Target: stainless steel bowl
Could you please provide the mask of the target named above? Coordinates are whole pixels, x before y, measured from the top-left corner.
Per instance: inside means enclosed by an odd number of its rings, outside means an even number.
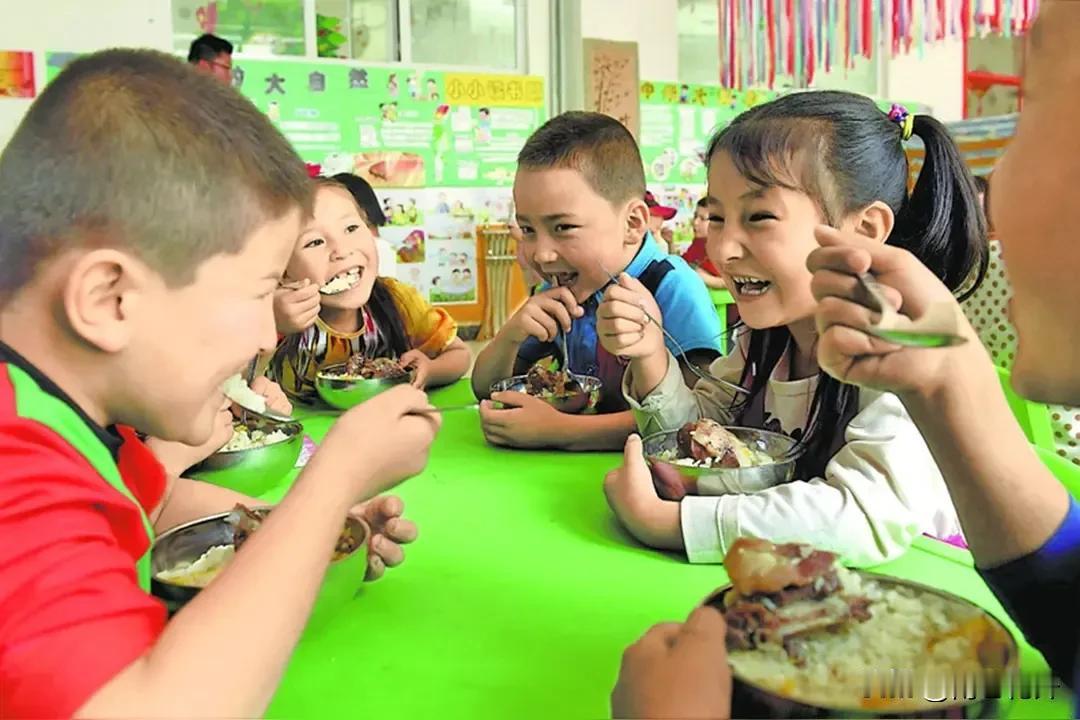
[[[277,424],[254,420],[249,417],[247,428],[270,432],[279,430],[290,436],[288,440],[246,450],[218,451],[190,470],[191,476],[251,496],[259,496],[271,489],[294,468],[303,446],[303,430],[300,423]]]
[[[226,520],[230,513],[224,512],[189,522],[171,529],[156,538],[151,553],[151,590],[153,595],[164,601],[171,614],[176,612],[199,593],[200,588],[187,587],[158,579],[156,574],[174,567],[183,562],[193,562],[213,546],[233,544],[233,527]],[[353,597],[363,582],[367,567],[367,545],[370,538],[370,530],[362,520],[350,516],[346,522],[359,542],[357,549],[345,557],[331,563],[323,580],[312,616],[323,616],[336,610]]]
[[[752,448],[762,451],[777,459],[775,463],[745,468],[710,468],[681,465],[671,462],[669,454],[678,450],[677,430],[656,433],[643,438],[643,448],[646,458],[663,476],[663,482],[657,482],[657,490],[666,499],[677,500],[686,495],[717,495],[754,493],[792,480],[796,457],[789,456],[797,441],[785,435],[752,428],[728,427],[729,431]],[[675,478],[674,486],[667,478]]]
[[[732,717],[747,718],[999,718],[999,697],[1008,697],[1010,683],[1019,684],[1019,649],[1013,636],[995,616],[964,599],[942,590],[915,582],[855,569],[859,575],[885,588],[904,587],[939,596],[955,603],[977,609],[989,623],[996,647],[1005,660],[1001,667],[986,668],[982,678],[965,688],[962,680],[952,689],[947,681],[929,688],[919,687],[920,683],[907,680],[906,669],[898,668],[895,683],[892,668],[883,668],[872,688],[865,688],[846,704],[838,702],[833,706],[815,705],[782,695],[748,679],[733,667]],[[729,585],[719,589],[704,602],[723,611],[724,596],[733,589]],[[939,699],[942,692],[949,696],[940,702],[933,702],[927,698]]]
[[[596,377],[570,373],[578,383],[581,390],[559,398],[538,396],[546,402],[560,412],[568,414],[588,414],[593,413],[601,398],[602,382]],[[503,392],[516,392],[532,395],[527,390],[527,376],[520,375],[504,379],[493,383],[490,388],[490,393]]]
[[[339,377],[346,367],[344,363],[327,366],[317,373],[315,383],[317,392],[324,402],[337,409],[346,410],[356,406],[397,385],[408,384],[413,381],[413,372],[396,379],[356,379]]]

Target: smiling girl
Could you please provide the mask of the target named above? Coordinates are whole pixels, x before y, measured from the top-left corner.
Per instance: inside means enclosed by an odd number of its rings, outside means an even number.
[[[283,302],[275,304],[279,329],[291,332],[281,341],[270,363],[270,374],[290,396],[304,401],[315,398],[314,378],[321,367],[344,362],[359,352],[369,358],[393,358],[415,371],[415,385],[424,388],[449,384],[461,378],[469,368],[469,350],[457,336],[456,324],[446,311],[429,305],[414,288],[392,279],[377,277],[378,259],[375,243],[362,212],[347,188],[331,180],[318,180],[313,216],[302,232],[286,271],[286,286],[281,291]],[[313,286],[318,288],[315,313],[302,302],[290,303],[287,295],[307,292]]]
[[[786,96],[747,112],[714,137],[708,151],[708,253],[735,298],[744,325],[734,353],[713,363],[710,374],[747,387],[748,395],[735,397],[712,382],[700,381],[691,389],[684,383],[655,323],[643,322],[642,308],[658,317],[659,311],[640,287],[615,288],[601,310],[603,340],[609,352],[632,358],[623,387],[643,434],[673,429],[701,417],[783,433],[799,440],[795,481],[754,493],[733,491],[719,496],[686,496],[679,503],[658,498],[636,436],[627,443],[624,466],[610,475],[606,485],[609,501],[625,525],[642,541],[658,547],[685,549],[691,562],[719,561],[736,538],[749,535],[778,542],[801,541],[838,552],[855,565],[877,564],[902,554],[921,532],[945,538],[959,533],[959,524],[940,473],[920,433],[897,397],[840,383],[819,369],[816,356],[815,302],[805,261],[816,246],[815,227],[826,224],[911,251],[955,292],[978,283],[986,267],[986,232],[971,178],[944,126],[928,116],[913,116],[897,105],[886,115],[865,97],[839,92],[807,92]],[[914,134],[923,140],[927,156],[912,195],[908,195],[908,165],[902,144]]]

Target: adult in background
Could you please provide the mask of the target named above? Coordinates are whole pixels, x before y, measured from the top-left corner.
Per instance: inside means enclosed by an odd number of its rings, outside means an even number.
[[[203,34],[191,43],[188,56],[188,62],[202,72],[207,73],[226,85],[232,85],[232,61],[233,45],[227,40],[211,34]]]

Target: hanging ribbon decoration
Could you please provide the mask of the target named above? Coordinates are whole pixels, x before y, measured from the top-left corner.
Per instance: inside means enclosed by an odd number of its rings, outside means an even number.
[[[1026,33],[1038,12],[1039,0],[717,0],[722,67],[721,79],[724,86],[735,89],[774,86],[781,75],[797,87],[810,86],[819,71],[829,72],[841,66],[846,70],[853,66],[859,56],[869,60],[884,47],[894,56],[914,51],[923,54],[927,45],[950,40],[991,35],[1009,36]]]

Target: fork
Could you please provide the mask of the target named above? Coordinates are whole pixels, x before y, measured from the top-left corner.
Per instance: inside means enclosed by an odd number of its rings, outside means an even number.
[[[667,339],[676,347],[687,368],[700,380],[718,385],[737,394],[748,395],[750,391],[741,386],[700,370],[689,358],[686,352],[676,338],[664,328],[662,324],[643,308],[641,309],[648,321],[656,325]],[[618,284],[618,279],[600,263],[599,268],[607,275],[611,284]]]
[[[871,309],[881,314],[879,320],[868,327],[865,331],[890,343],[906,347],[929,348],[949,347],[965,343],[967,339],[959,334],[959,324],[956,306],[950,303],[940,302],[932,304],[923,316],[916,320],[910,320],[898,314],[884,296],[881,287],[873,276],[868,273],[860,273],[857,277],[871,304]]]

